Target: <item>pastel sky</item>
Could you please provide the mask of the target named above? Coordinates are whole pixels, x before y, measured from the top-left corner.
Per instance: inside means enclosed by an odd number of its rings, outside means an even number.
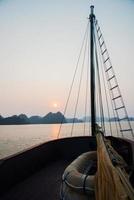
[[[63,110],[72,78],[81,45],[82,40],[87,22],[87,18],[89,14],[91,2],[95,5],[95,10],[96,16],[102,29],[117,77],[129,114],[134,116],[134,42],[134,0],[96,0],[92,1],[86,0],[6,0],[0,0],[0,112],[2,116],[24,113],[28,115],[44,115],[50,111],[55,112],[58,110],[64,111]]]

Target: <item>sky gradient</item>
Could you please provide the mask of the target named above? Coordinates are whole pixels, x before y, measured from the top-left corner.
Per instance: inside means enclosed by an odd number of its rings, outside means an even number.
[[[95,13],[103,32],[111,58],[129,115],[134,115],[134,96],[133,92],[134,82],[134,0],[98,0],[94,1],[82,0],[30,0],[0,0],[0,114],[3,116],[24,113],[28,115],[45,115],[50,111],[55,112],[58,110],[64,111],[63,110],[72,78],[81,45],[82,40],[87,22],[87,18],[90,10],[90,2],[95,5]],[[57,102],[57,106],[53,105]]]

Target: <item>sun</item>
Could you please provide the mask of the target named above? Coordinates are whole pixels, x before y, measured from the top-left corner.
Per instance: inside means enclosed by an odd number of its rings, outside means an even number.
[[[55,101],[55,103],[53,103],[53,107],[56,108],[58,107],[58,105]]]
[[[51,108],[53,108],[55,110],[60,109],[60,102],[58,101],[52,101],[51,104]]]

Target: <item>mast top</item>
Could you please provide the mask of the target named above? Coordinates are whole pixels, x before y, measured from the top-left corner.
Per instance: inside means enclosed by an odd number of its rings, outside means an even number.
[[[90,7],[91,11],[91,15],[94,14],[94,6],[92,4]]]
[[[89,17],[90,21],[91,19],[95,19],[94,10],[94,6],[92,4],[90,7],[90,13]]]

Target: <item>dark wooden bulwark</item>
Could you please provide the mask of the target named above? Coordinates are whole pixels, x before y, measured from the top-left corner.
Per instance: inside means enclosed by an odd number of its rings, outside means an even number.
[[[67,166],[71,161],[84,152],[96,150],[96,141],[95,137],[84,136],[82,137],[78,137],[66,138],[50,141],[40,145],[32,148],[13,156],[4,159],[0,161],[0,200],[45,200],[43,199],[50,200],[60,200],[60,192],[61,178],[64,171]],[[109,137],[114,148],[123,156],[127,163],[131,166],[133,165],[133,157],[132,148],[133,144],[128,141],[117,138]]]
[[[13,156],[6,159],[1,160],[0,169],[0,194],[4,193],[5,192],[14,185],[20,182],[38,171],[50,163],[54,161],[61,160],[71,160],[76,157],[80,154],[87,151],[93,150],[97,147],[96,146],[95,138],[91,137],[75,137],[71,138],[68,138],[50,141],[43,144],[30,149],[19,154]]]

